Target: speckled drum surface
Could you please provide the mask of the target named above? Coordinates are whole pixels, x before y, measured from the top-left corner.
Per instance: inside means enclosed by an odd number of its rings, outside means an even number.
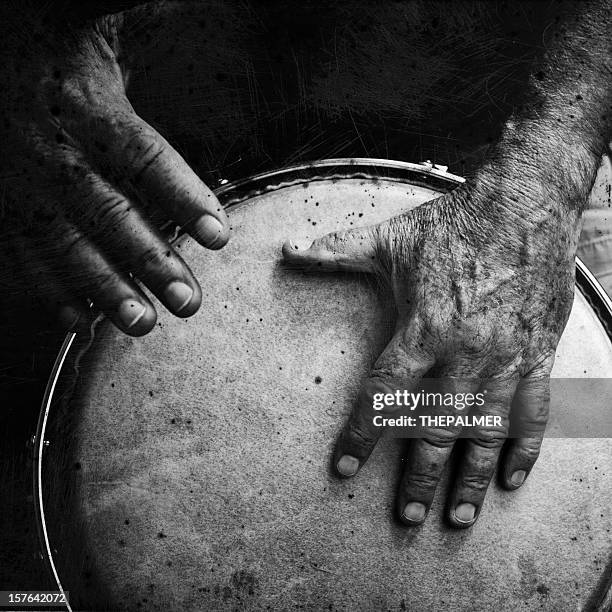
[[[372,223],[416,206],[443,191],[445,182],[425,171],[407,170],[403,179],[369,177],[366,171],[323,179],[314,168],[309,178],[288,181],[230,206],[233,239],[223,250],[211,253],[184,236],[177,245],[203,285],[203,306],[196,316],[183,321],[160,309],[157,329],[145,338],[129,339],[105,322],[98,326],[90,348],[80,357],[76,384],[56,401],[43,473],[47,526],[58,573],[77,608],[165,610],[579,610],[593,604],[605,587],[612,545],[611,440],[546,438],[538,464],[520,492],[509,493],[492,484],[478,523],[471,530],[453,531],[442,522],[444,484],[424,527],[409,530],[397,523],[393,512],[404,441],[383,439],[364,470],[354,480],[338,480],[329,469],[333,443],[349,411],[363,376],[386,343],[394,323],[391,297],[365,277],[302,273],[281,265],[281,244],[289,237],[308,241],[330,231]],[[612,371],[612,346],[600,322],[580,291],[558,351],[554,377],[607,377]],[[65,390],[74,371],[70,363],[60,377]]]

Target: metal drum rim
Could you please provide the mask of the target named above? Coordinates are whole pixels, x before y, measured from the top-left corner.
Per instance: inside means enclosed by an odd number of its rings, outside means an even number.
[[[246,200],[291,186],[318,181],[356,179],[406,183],[434,188],[439,187],[441,191],[449,191],[465,182],[464,178],[448,172],[445,166],[438,166],[430,162],[416,163],[374,158],[332,158],[287,166],[277,170],[256,174],[237,181],[223,182],[213,191],[225,208],[230,208]],[[68,331],[63,341],[45,389],[36,431],[33,437],[33,494],[39,541],[48,569],[60,592],[65,593],[56,569],[46,527],[43,496],[42,475],[43,454],[47,443],[45,439],[46,428],[55,391],[65,362],[78,337],[75,331]],[[595,277],[580,259],[576,256],[576,285],[595,313],[612,342],[612,301]],[[612,576],[609,576],[602,593],[597,597],[594,610],[610,601],[612,590]],[[178,240],[182,233],[177,231],[171,242]],[[65,607],[71,612],[72,608],[68,602]]]

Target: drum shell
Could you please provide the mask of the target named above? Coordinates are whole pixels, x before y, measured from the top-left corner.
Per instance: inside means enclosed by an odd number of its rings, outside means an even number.
[[[393,510],[403,448],[401,440],[382,441],[364,471],[348,482],[333,477],[329,465],[334,440],[353,403],[360,382],[392,333],[395,320],[391,296],[369,278],[297,272],[280,265],[280,246],[288,235],[307,241],[331,231],[372,223],[417,205],[439,193],[424,184],[347,177],[300,181],[251,197],[230,209],[234,238],[221,252],[206,252],[184,237],[177,246],[203,283],[203,308],[193,319],[181,320],[161,311],[157,330],[142,340],[125,337],[105,323],[98,327],[91,348],[79,361],[79,375],[63,416],[53,424],[72,444],[52,443],[54,460],[48,462],[47,496],[53,522],[50,533],[68,589],[90,607],[161,609],[434,609],[573,609],[585,605],[599,587],[610,552],[609,440],[546,440],[538,465],[520,492],[506,493],[492,485],[478,523],[465,533],[449,529],[442,520],[443,483],[425,526],[410,530],[395,522]],[[610,342],[584,298],[579,294],[557,355],[556,376],[603,376],[612,362]],[[592,344],[579,344],[586,328]]]

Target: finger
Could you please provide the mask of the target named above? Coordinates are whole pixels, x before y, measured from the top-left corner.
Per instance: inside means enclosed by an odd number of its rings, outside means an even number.
[[[498,464],[500,453],[508,434],[508,423],[511,404],[518,382],[517,378],[510,377],[501,379],[489,379],[480,389],[486,393],[484,405],[473,412],[476,416],[489,417],[489,422],[471,427],[468,431],[470,437],[465,440],[465,444],[448,504],[448,519],[451,525],[458,528],[466,528],[472,526],[478,518],[489,484]]]
[[[229,238],[229,223],[226,214],[214,193],[204,184],[175,149],[154,129],[137,115],[130,106],[93,123],[93,134],[91,151],[99,156],[103,154],[105,160],[109,160],[119,179],[127,180],[137,189],[143,193],[148,201],[159,206],[201,244],[212,249],[218,249],[224,246]]]
[[[433,366],[433,357],[424,354],[418,345],[418,331],[415,325],[409,325],[396,334],[376,362],[368,378],[362,386],[350,417],[339,438],[335,449],[334,462],[337,471],[341,476],[348,477],[354,476],[367,460],[381,435],[383,429],[374,425],[373,418],[377,413],[373,408],[373,396],[377,393],[387,394],[405,390],[411,391],[420,379]]]
[[[400,518],[407,526],[414,526],[421,524],[425,519],[433,502],[436,490],[455,443],[461,432],[460,426],[424,426],[422,437],[411,441],[406,459],[405,467],[397,498],[397,507]],[[440,392],[443,396],[447,393],[472,393],[476,388],[478,383],[473,380],[453,378],[450,367],[439,373],[441,379],[435,381],[436,392]],[[457,414],[457,410],[452,406],[440,406],[435,409],[437,416]]]
[[[508,440],[503,457],[502,468],[500,472],[502,485],[507,489],[514,490],[521,486],[529,474],[539,455],[549,414],[550,394],[550,374],[554,361],[554,355],[537,369],[531,372],[520,381],[514,400],[511,416],[512,428],[517,430],[517,437]]]
[[[282,252],[285,262],[293,266],[306,269],[315,268],[327,271],[343,271],[373,273],[377,271],[379,267],[378,258],[380,226],[376,225],[340,232],[334,232],[316,240],[308,248],[301,248],[291,240],[287,240],[282,247]]]
[[[109,262],[96,246],[77,228],[63,220],[54,223],[47,236],[34,242],[34,246],[42,259],[49,261],[56,275],[63,275],[65,285],[72,295],[80,299],[87,298],[92,300],[95,308],[103,311],[120,330],[132,336],[140,336],[149,332],[154,326],[156,319],[155,309],[147,298],[132,280]]]
[[[201,289],[185,262],[151,225],[128,199],[104,180],[90,171],[85,171],[75,186],[75,191],[70,209],[74,217],[74,222],[87,231],[90,239],[101,247],[103,251],[122,271],[134,274],[153,292],[167,309],[177,316],[186,317],[195,313],[201,304]]]

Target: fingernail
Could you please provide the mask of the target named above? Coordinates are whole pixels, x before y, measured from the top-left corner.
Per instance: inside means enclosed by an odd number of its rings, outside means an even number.
[[[510,478],[511,484],[518,487],[518,486],[522,485],[527,475],[525,470],[517,470],[512,474]]]
[[[456,506],[455,511],[455,517],[458,522],[465,523],[469,523],[473,521],[475,516],[476,510],[476,506],[470,503],[461,503]]]
[[[71,306],[67,305],[63,305],[58,313],[58,317],[61,327],[67,330],[71,330],[77,324],[80,317],[81,313]]]
[[[298,252],[302,250],[294,241],[288,239],[283,243],[282,250],[282,254],[285,260],[289,261],[293,260]]]
[[[200,241],[204,243],[208,248],[217,249],[225,245],[229,237],[229,231],[228,227],[223,225],[220,221],[211,215],[205,214],[194,222],[191,233]]]
[[[295,250],[304,251],[308,250],[312,245],[312,241],[297,241],[289,239],[286,242],[291,250]]]
[[[343,455],[337,463],[337,469],[340,474],[344,476],[352,476],[356,474],[358,470],[359,466],[359,460],[351,455]]]
[[[118,310],[118,314],[121,321],[126,328],[131,328],[146,314],[146,306],[134,300],[128,299],[121,303]]]
[[[186,284],[180,281],[173,281],[164,289],[164,296],[171,310],[175,312],[180,312],[190,303],[194,293],[193,289]]]
[[[426,513],[426,509],[425,505],[419,502],[410,502],[405,506],[402,517],[407,520],[415,522],[421,522],[424,518]]]

